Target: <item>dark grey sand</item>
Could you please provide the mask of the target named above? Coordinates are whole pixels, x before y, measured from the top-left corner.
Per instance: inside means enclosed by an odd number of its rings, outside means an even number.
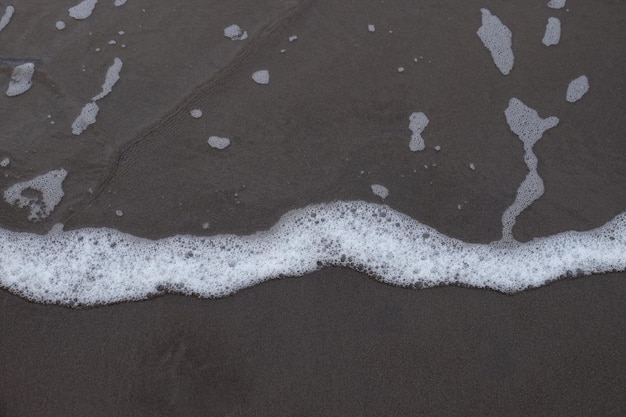
[[[12,161],[0,177],[1,188],[63,166],[68,172],[63,201],[48,220],[31,224],[26,213],[0,201],[0,226],[43,233],[60,221],[67,229],[102,225],[150,238],[181,234],[249,233],[270,227],[286,211],[320,201],[350,200],[382,201],[369,190],[372,183],[384,184],[391,193],[384,203],[449,235],[473,242],[490,242],[501,237],[500,218],[527,172],[521,143],[510,131],[502,114],[510,98],[517,97],[546,117],[559,116],[559,126],[547,132],[534,148],[547,192],[519,217],[513,234],[522,241],[563,231],[593,229],[626,209],[626,93],[622,76],[626,73],[626,3],[567,1],[569,11],[548,9],[545,1],[386,1],[359,5],[327,1],[152,2],[137,0],[118,8],[101,0],[90,18],[78,23],[66,15],[67,4],[38,1],[16,6],[16,14],[0,36],[0,58],[38,58],[33,88],[20,97],[0,97],[0,151]],[[217,415],[511,415],[616,416],[625,414],[626,273],[565,280],[513,296],[475,289],[441,288],[420,291],[389,287],[349,270],[327,269],[310,276],[269,282],[221,300],[200,300],[178,296],[78,311],[33,304],[0,290],[0,416]],[[501,76],[476,34],[483,6],[496,15],[512,30],[516,63],[510,76]],[[83,105],[98,92],[114,56],[124,61],[121,79],[100,105],[99,121],[77,138],[69,128]],[[416,154],[409,151],[408,115],[423,110],[431,121],[423,134],[427,149]],[[578,103],[564,101],[568,82],[582,74],[589,76],[591,91]],[[562,19],[561,44],[549,48],[540,44],[548,16]],[[233,42],[223,37],[223,29],[236,22],[251,35],[245,42]],[[219,152],[205,142],[212,135],[232,138],[231,146]],[[255,85],[250,75],[261,68],[270,70],[270,85]],[[11,67],[0,65],[0,86],[9,82]],[[65,19],[68,28],[58,33],[53,23]],[[204,116],[196,121],[188,113],[201,107]]]

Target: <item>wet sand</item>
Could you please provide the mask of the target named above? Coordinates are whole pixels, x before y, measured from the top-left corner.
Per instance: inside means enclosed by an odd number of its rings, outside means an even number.
[[[24,32],[5,30],[0,34],[2,56],[41,56],[32,91],[16,98],[0,98],[3,151],[12,161],[0,183],[1,188],[61,166],[68,170],[64,199],[49,219],[33,225],[22,212],[0,201],[0,224],[6,229],[44,232],[59,221],[68,229],[91,226],[108,227],[151,238],[181,234],[251,233],[272,226],[286,211],[312,203],[339,199],[381,202],[369,189],[372,183],[384,184],[391,193],[384,203],[451,236],[474,242],[489,242],[500,238],[502,211],[511,204],[526,173],[521,142],[508,130],[503,113],[510,98],[516,96],[545,116],[557,115],[562,121],[535,145],[546,193],[519,217],[514,233],[521,242],[567,230],[586,230],[599,226],[626,209],[625,97],[622,76],[626,71],[623,5],[568,1],[569,12],[519,2],[395,1],[358,7],[330,2],[264,2],[259,8],[246,1],[208,8],[195,0],[172,8],[134,0],[118,10],[101,2],[86,22],[72,22],[60,7],[45,3],[17,12],[11,23]],[[325,269],[309,276],[272,281],[215,301],[170,295],[147,301],[81,310],[33,304],[0,290],[0,416],[51,415],[272,415],[621,415],[626,411],[624,366],[626,273],[565,280],[512,296],[466,288],[411,290],[391,287],[347,269]],[[516,60],[511,76],[502,77],[475,33],[480,23],[480,7],[488,7],[513,31]],[[98,122],[77,138],[68,127],[88,99],[99,92],[104,74],[116,55],[125,62],[120,81],[101,104]],[[409,151],[408,115],[423,110],[431,121],[424,133],[427,149],[416,154]],[[564,100],[568,82],[583,73],[590,77],[590,92],[574,106]],[[560,45],[546,48],[540,42],[548,16],[558,16],[564,25]],[[248,41],[232,42],[222,36],[223,28],[234,22],[250,32]],[[219,153],[205,143],[208,135],[230,136],[232,145]],[[250,79],[253,71],[269,68],[270,84],[261,87]],[[58,34],[53,23],[62,16],[69,26]],[[121,29],[116,50],[104,45]],[[189,117],[192,108],[202,108],[202,119]],[[11,75],[2,67],[2,83]]]

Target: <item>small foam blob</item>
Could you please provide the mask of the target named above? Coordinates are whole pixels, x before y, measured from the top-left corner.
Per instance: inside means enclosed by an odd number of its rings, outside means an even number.
[[[294,35],[290,36],[289,36],[288,40],[290,41],[288,42],[293,42],[297,40],[298,38],[298,36]]]
[[[127,0],[115,0],[114,3],[115,6],[117,7],[121,6],[125,4]]]
[[[405,69],[404,67],[398,67],[397,70],[397,72],[402,73],[406,70]]]
[[[474,163],[471,163],[470,162],[469,167],[471,170],[475,170],[476,169]]]
[[[98,0],[84,0],[76,5],[68,9],[69,16],[73,18],[78,20],[82,20],[88,18],[92,13]]]
[[[375,30],[375,25],[373,24],[368,24],[368,31],[371,32],[375,32],[376,28]]]
[[[263,85],[265,85],[269,83],[270,76],[268,70],[260,70],[253,73],[252,78],[256,83]]]
[[[229,38],[234,41],[237,40],[243,40],[247,39],[248,35],[246,31],[242,29],[237,25],[236,24],[232,24],[224,29],[224,36]]]
[[[503,75],[508,75],[512,69],[514,64],[514,55],[512,49],[512,34],[508,27],[503,24],[497,16],[491,14],[488,9],[481,8],[482,18],[482,24],[477,33],[483,44],[490,52],[494,63]]]
[[[0,167],[5,167],[9,166],[10,162],[10,160],[7,156],[0,161]]]
[[[30,89],[32,85],[32,77],[34,73],[34,68],[35,68],[33,63],[24,63],[26,64],[19,65],[14,68],[12,74],[6,93],[6,95],[11,97],[19,95],[24,93]]]
[[[4,193],[4,199],[11,205],[17,205],[21,208],[30,207],[30,214],[27,218],[32,221],[38,221],[49,216],[54,209],[59,203],[64,195],[62,184],[67,175],[67,171],[62,168],[36,177],[31,180],[15,184],[6,189]],[[30,189],[39,192],[39,195],[34,196],[30,194],[24,196],[24,191]]]
[[[110,45],[115,45],[117,42],[114,40],[109,40],[108,43]]]
[[[428,117],[422,112],[415,112],[410,115],[409,120],[409,129],[411,130],[412,134],[409,144],[409,149],[414,152],[423,150],[425,147],[425,143],[423,138],[421,135],[423,131],[427,126],[429,122]]]
[[[435,151],[439,151],[441,150],[441,146],[439,145],[435,145],[437,146],[434,146]]]
[[[546,46],[550,46],[559,44],[561,33],[561,24],[559,19],[554,17],[549,17],[544,36],[541,42]]]
[[[210,136],[208,140],[208,144],[213,148],[221,150],[226,148],[227,147],[231,144],[231,142],[229,138],[220,137],[216,136]]]
[[[560,9],[564,7],[566,3],[566,0],[550,0],[547,4],[547,6],[553,9]]]
[[[121,217],[123,216],[123,211],[118,209],[118,210],[115,211],[116,216]]]
[[[389,192],[387,188],[385,186],[378,184],[373,184],[372,186],[371,184],[371,189],[374,194],[384,200],[385,199],[389,196]]]
[[[80,114],[74,121],[72,125],[72,133],[75,135],[79,135],[91,125],[95,123],[97,115],[99,111],[99,106],[94,102],[89,102],[82,108]]]
[[[588,78],[584,74],[569,83],[566,95],[566,100],[571,103],[573,103],[579,100],[588,92],[589,88]]]
[[[15,10],[13,6],[10,5],[5,8],[5,12],[4,13],[0,19],[0,31],[2,31],[9,23],[13,15]]]
[[[55,26],[57,30],[61,30],[65,29],[66,25],[64,21],[60,20],[56,22]]]
[[[190,111],[191,118],[192,117],[197,119],[202,117],[203,113],[201,109],[194,109]]]

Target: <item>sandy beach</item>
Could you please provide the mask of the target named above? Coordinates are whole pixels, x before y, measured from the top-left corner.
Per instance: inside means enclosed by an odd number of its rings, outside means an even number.
[[[520,243],[570,230],[583,231],[599,227],[626,210],[625,83],[626,5],[614,2],[594,3],[570,0],[563,9],[548,8],[545,1],[528,2],[404,0],[359,4],[325,1],[154,2],[134,0],[120,6],[101,0],[87,19],[75,20],[67,12],[76,2],[15,4],[15,13],[0,34],[0,85],[8,85],[15,64],[35,61],[32,89],[21,95],[0,97],[0,158],[10,158],[0,177],[2,190],[51,170],[66,169],[63,199],[47,218],[34,223],[27,212],[0,200],[0,227],[14,231],[46,233],[59,222],[68,230],[102,226],[150,239],[181,235],[249,234],[272,227],[287,211],[322,202],[359,200],[386,205],[463,242],[488,243],[502,238],[501,218],[528,172],[522,143],[510,130],[503,111],[515,96],[544,116],[557,116],[560,121],[533,146],[546,192],[519,215],[513,234]],[[192,416],[199,415],[272,416],[488,415],[617,416],[626,413],[625,341],[626,272],[565,279],[514,295],[450,286],[421,290],[394,287],[348,269],[326,268],[312,274],[264,282],[225,298],[206,300],[176,295],[84,309],[36,304],[0,289],[0,416]],[[510,75],[502,75],[476,33],[481,23],[481,8],[487,8],[512,31],[515,62]],[[430,120],[423,133],[425,150],[410,151],[409,114],[423,111]],[[86,103],[98,101],[97,121],[75,136],[70,128]],[[576,104],[565,101],[568,82],[583,74],[589,78],[589,91]],[[123,61],[120,77],[106,97],[94,101],[115,58]],[[541,44],[549,16],[561,19],[559,45]],[[234,23],[247,32],[247,40],[229,40],[223,30]],[[210,136],[229,138],[228,148],[216,150],[206,142]],[[251,77],[258,70],[269,70],[269,83],[260,85]],[[382,184],[390,194],[383,200],[372,192],[371,184]]]

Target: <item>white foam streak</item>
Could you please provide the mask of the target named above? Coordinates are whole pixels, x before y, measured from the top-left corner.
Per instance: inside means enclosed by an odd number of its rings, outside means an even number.
[[[482,17],[482,24],[477,33],[483,44],[490,52],[494,63],[503,75],[508,75],[512,69],[514,64],[514,55],[512,49],[512,34],[508,27],[503,24],[497,16],[491,14],[489,9],[481,9]]]
[[[551,46],[556,45],[560,42],[561,30],[561,26],[559,18],[549,17],[544,36],[542,40],[542,43],[547,46]]]
[[[82,20],[88,18],[92,13],[98,0],[83,0],[78,4],[68,9],[69,16],[73,18],[78,20]]]
[[[338,202],[311,206],[288,213],[269,231],[247,236],[223,235],[212,237],[177,236],[156,241],[139,238],[110,229],[83,229],[66,232],[56,230],[45,236],[0,230],[0,244],[3,261],[0,265],[0,284],[10,291],[33,301],[69,305],[92,305],[142,299],[164,292],[191,294],[203,297],[220,297],[279,276],[296,276],[315,271],[325,265],[345,266],[366,272],[384,282],[407,287],[460,284],[506,292],[514,292],[541,285],[569,273],[587,274],[626,269],[626,212],[598,229],[587,232],[569,232],[516,245],[466,243],[446,236],[437,231],[385,206],[361,202]]]
[[[114,85],[119,81],[120,77],[120,72],[123,66],[122,60],[116,57],[113,64],[108,68],[105,78],[105,80],[102,86],[102,92],[92,98],[93,102],[99,100],[107,95],[111,92]]]
[[[588,78],[584,74],[569,83],[566,95],[566,100],[571,103],[573,103],[579,100],[588,92],[589,88]]]
[[[10,6],[7,6],[3,15],[0,19],[0,31],[1,31],[7,26],[10,21],[12,16],[13,16],[15,10],[13,6],[9,5]]]

